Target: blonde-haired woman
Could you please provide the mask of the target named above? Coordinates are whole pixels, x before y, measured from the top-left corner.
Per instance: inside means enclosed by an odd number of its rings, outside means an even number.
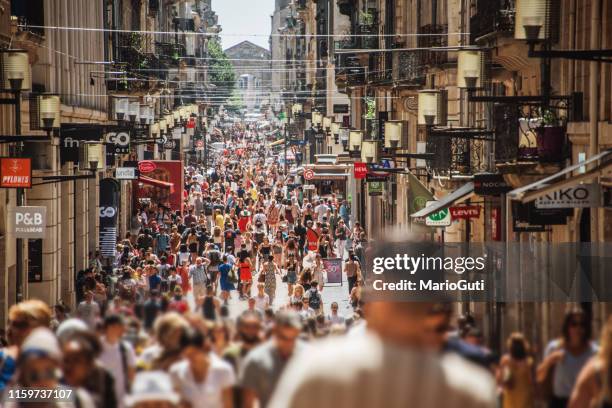
[[[579,375],[572,393],[569,406],[571,408],[606,407],[612,407],[612,317],[610,317],[602,330],[600,338],[600,347],[596,356],[592,357],[588,363],[584,366]]]
[[[510,335],[506,343],[507,352],[502,356],[497,372],[497,381],[503,392],[503,403],[502,407],[507,408],[521,407],[522,408],[529,408],[534,406],[534,392],[533,359],[530,354],[530,348],[528,343],[522,333],[515,332]]]

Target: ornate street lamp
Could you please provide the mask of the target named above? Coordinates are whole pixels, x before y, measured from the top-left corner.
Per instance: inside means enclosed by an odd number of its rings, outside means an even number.
[[[0,50],[0,56],[1,78],[0,88],[4,90],[17,91],[25,91],[31,89],[31,68],[29,62],[29,57],[27,51],[14,49],[16,50]]]
[[[119,121],[124,121],[126,116],[129,112],[129,101],[127,97],[121,96],[117,96],[113,98],[114,102],[113,103],[114,107],[115,119]]]
[[[402,142],[403,126],[402,121],[395,120],[385,121],[385,148],[392,149],[397,149],[402,147],[401,142]]]
[[[457,86],[460,88],[475,89],[481,87],[481,79],[483,70],[484,54],[482,51],[476,50],[460,50],[458,53],[457,80]]]
[[[139,119],[140,107],[140,103],[137,101],[130,101],[129,104],[129,108],[128,112],[129,118],[132,123],[136,123]]]
[[[334,122],[332,122],[331,125],[331,134],[333,135],[334,139],[334,143],[337,144],[339,143],[340,125],[340,123]]]
[[[368,163],[378,163],[379,159],[379,150],[378,152],[379,140],[363,140],[361,146],[361,161]]]
[[[60,96],[53,94],[43,94],[37,96],[38,107],[39,127],[49,132],[53,129],[56,129],[60,128],[60,115],[61,107]]]
[[[359,130],[350,130],[349,135],[349,152],[354,153],[356,153],[360,151],[363,138],[363,131]]]
[[[329,133],[331,129],[332,119],[331,117],[324,116],[322,120],[322,126],[326,133]]]
[[[439,125],[440,120],[438,112],[439,97],[440,93],[436,90],[421,90],[418,94],[418,125],[429,125],[427,126]]]

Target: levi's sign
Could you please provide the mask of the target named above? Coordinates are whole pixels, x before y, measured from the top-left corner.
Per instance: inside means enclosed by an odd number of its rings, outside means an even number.
[[[539,209],[570,208],[578,208],[599,207],[601,203],[600,194],[600,187],[596,184],[581,184],[574,186],[561,189],[545,195],[536,199],[535,206]]]
[[[452,207],[450,208],[452,219],[463,219],[480,218],[480,206],[458,206],[456,207]]]

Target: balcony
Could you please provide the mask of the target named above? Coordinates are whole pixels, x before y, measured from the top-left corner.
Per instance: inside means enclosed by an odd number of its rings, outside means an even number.
[[[490,34],[499,33],[510,33],[514,30],[515,10],[515,0],[490,0],[486,1],[477,1],[476,12],[470,19],[471,42],[475,44],[478,39]]]
[[[435,155],[430,164],[431,168],[442,175],[471,175],[481,172],[490,171],[488,164],[485,145],[490,142],[483,140],[446,136],[428,136],[426,143],[426,152],[431,153]]]
[[[186,56],[186,49],[184,45],[179,43],[172,43],[156,42],[156,53],[162,62],[172,66],[178,66],[181,60],[181,58]]]
[[[378,84],[389,83],[393,81],[393,56],[391,52],[385,52],[383,53],[375,53],[371,55],[369,59],[368,82],[372,84]]]
[[[395,53],[395,58],[397,58],[397,62],[394,66],[394,80],[404,84],[418,86],[425,86],[426,71],[422,63],[424,52],[422,51],[401,51]]]
[[[418,48],[425,48],[444,47],[448,46],[447,25],[429,25],[421,26],[419,30],[419,34],[427,34],[422,36],[418,37]],[[423,52],[421,64],[428,66],[439,66],[448,62],[448,51],[428,50]]]
[[[189,31],[195,31],[195,23],[193,19],[191,18],[174,18],[173,22],[174,24],[175,30],[186,32]]]

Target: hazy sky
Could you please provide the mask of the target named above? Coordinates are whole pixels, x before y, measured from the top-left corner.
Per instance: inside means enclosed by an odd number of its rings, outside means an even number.
[[[240,42],[247,40],[265,48],[269,50],[269,36],[271,29],[271,21],[270,16],[274,10],[275,0],[212,0],[212,9],[219,15],[219,22],[222,27],[221,37],[224,50]]]

